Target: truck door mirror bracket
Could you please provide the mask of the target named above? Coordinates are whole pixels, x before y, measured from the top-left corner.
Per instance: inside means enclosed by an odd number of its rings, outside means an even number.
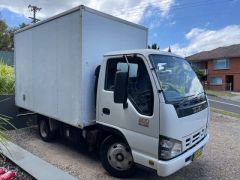
[[[128,103],[126,102],[124,103],[123,104],[123,109],[127,109],[128,107]]]
[[[116,73],[114,85],[114,101],[115,103],[119,103],[123,104],[123,108],[125,109],[129,106],[127,104],[128,88],[128,72],[125,72],[120,71],[116,72]]]

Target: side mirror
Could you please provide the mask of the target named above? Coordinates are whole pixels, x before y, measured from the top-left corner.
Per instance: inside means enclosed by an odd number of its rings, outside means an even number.
[[[114,85],[114,101],[115,103],[119,103],[123,104],[124,108],[126,107],[127,98],[128,94],[128,72],[123,72],[120,71],[116,72],[116,73]]]

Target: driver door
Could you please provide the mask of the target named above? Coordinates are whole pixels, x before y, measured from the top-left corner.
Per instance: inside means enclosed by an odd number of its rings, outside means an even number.
[[[120,128],[127,132],[131,133],[136,139],[138,139],[139,143],[144,143],[138,145],[142,145],[146,142],[140,142],[145,139],[140,137],[145,136],[149,138],[153,138],[155,145],[158,139],[159,135],[159,100],[157,91],[155,87],[151,85],[155,83],[154,82],[151,72],[147,67],[146,64],[147,63],[143,57],[139,56],[131,57],[127,57],[130,65],[129,77],[128,90],[128,108],[124,109],[122,104],[114,103],[113,95],[115,75],[117,71],[127,71],[127,63],[123,56],[119,57],[113,56],[115,57],[109,57],[105,59],[103,67],[101,71],[100,77],[98,97],[97,117],[99,118],[97,121],[103,124]],[[140,138],[136,138],[138,135]]]

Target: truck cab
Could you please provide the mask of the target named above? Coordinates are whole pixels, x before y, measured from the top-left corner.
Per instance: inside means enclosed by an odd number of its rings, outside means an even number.
[[[98,78],[96,104],[96,121],[99,126],[110,129],[119,135],[104,140],[101,149],[101,159],[105,168],[111,174],[119,177],[123,177],[133,172],[135,164],[139,164],[156,170],[159,176],[167,176],[175,172],[181,168],[189,164],[201,155],[203,147],[207,144],[209,137],[207,130],[208,120],[210,116],[209,111],[209,104],[206,95],[202,86],[196,75],[187,61],[180,57],[172,53],[162,52],[155,50],[144,49],[138,50],[112,52],[105,54]]]

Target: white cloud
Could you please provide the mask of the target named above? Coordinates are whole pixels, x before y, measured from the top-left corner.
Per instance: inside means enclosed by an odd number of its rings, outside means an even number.
[[[157,33],[153,33],[153,37],[155,38],[159,36],[158,35]]]
[[[158,0],[160,1],[152,0],[110,0],[112,1],[106,0],[16,0],[0,0],[0,8],[6,8],[15,13],[22,14],[26,17],[30,16],[31,14],[27,7],[29,4],[38,6],[43,9],[38,13],[38,17],[41,19],[49,17],[79,5],[83,4],[92,8],[103,11],[105,12],[119,17],[136,23],[140,21],[144,13],[144,10],[150,5],[154,7],[159,9],[161,17],[167,16],[169,12],[171,7],[174,3],[175,0]]]
[[[150,22],[148,26],[149,30],[152,30],[157,27],[161,24],[161,21],[159,20],[154,20],[150,21]]]
[[[210,50],[218,47],[231,45],[234,44],[239,44],[240,42],[240,25],[229,25],[231,26],[227,26],[224,28],[216,30],[211,30],[196,28],[194,28],[189,32],[185,35],[189,45],[183,46],[180,45],[179,43],[171,45],[171,51],[175,53],[184,56],[188,56],[198,52],[203,51]],[[163,50],[167,50],[169,48],[167,48]]]
[[[168,26],[172,27],[173,26],[176,24],[176,21],[171,21],[173,22],[169,22]]]

